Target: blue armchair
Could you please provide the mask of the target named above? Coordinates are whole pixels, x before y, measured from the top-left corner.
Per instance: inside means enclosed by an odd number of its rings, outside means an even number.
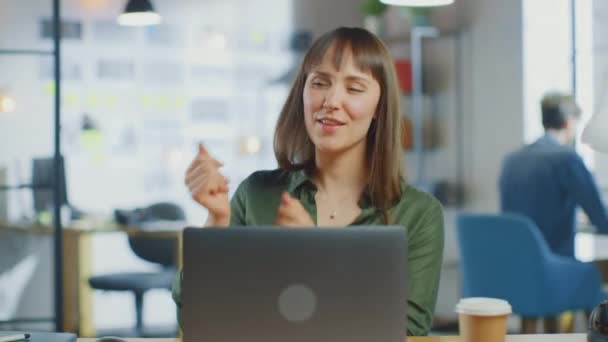
[[[584,310],[591,310],[607,296],[602,290],[601,275],[596,265],[553,254],[534,223],[526,217],[514,214],[461,214],[457,220],[457,230],[460,252],[460,264],[462,291],[463,297],[494,297],[504,299],[510,302],[514,313],[526,318],[536,318],[556,316],[565,311]]]

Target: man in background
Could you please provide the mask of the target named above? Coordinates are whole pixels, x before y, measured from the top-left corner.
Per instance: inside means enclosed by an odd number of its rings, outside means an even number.
[[[532,144],[524,147],[509,155],[504,161],[499,183],[502,211],[522,214],[532,219],[537,225],[554,253],[569,257],[574,257],[574,240],[576,228],[576,207],[581,206],[599,233],[608,233],[608,215],[593,177],[573,147],[578,121],[581,111],[572,96],[554,93],[545,96],[541,101],[542,121],[545,131],[545,135]]]

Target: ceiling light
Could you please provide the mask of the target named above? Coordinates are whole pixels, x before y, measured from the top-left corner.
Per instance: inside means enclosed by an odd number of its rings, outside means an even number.
[[[150,1],[148,0],[129,0],[123,13],[118,18],[118,24],[125,26],[143,26],[156,25],[161,22],[161,17],[154,9]]]
[[[397,6],[418,7],[432,7],[443,6],[452,4],[455,0],[379,0],[384,4]]]

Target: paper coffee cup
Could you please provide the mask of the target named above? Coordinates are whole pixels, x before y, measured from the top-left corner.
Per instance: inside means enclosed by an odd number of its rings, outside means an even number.
[[[512,311],[510,304],[504,300],[492,298],[476,297],[466,298],[460,300],[456,307],[456,311],[459,315],[459,330],[462,342],[505,342],[507,318]]]

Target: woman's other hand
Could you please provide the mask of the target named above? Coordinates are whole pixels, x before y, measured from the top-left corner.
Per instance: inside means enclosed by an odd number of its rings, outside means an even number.
[[[290,196],[286,191],[281,194],[281,203],[278,209],[276,218],[274,224],[278,226],[295,227],[314,227],[315,224],[311,216],[301,203],[300,201]]]

